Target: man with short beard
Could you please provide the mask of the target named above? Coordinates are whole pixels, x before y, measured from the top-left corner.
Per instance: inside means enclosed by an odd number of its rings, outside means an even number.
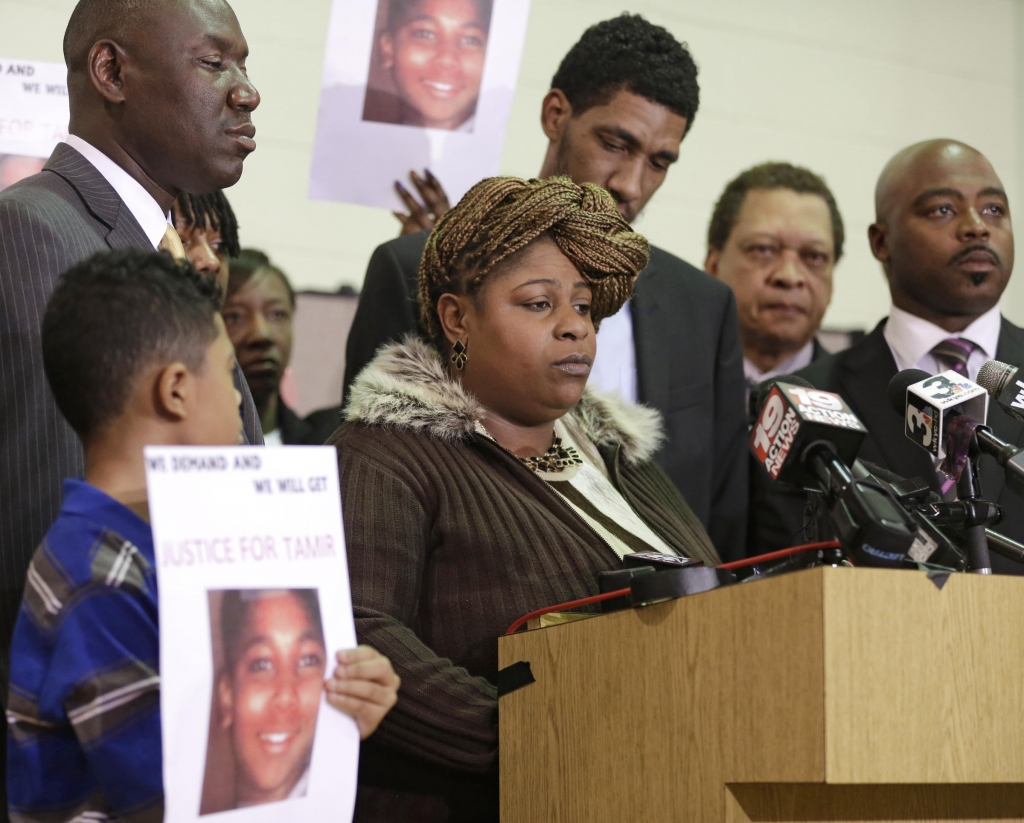
[[[897,153],[882,170],[875,192],[876,220],[869,228],[868,239],[888,281],[892,302],[890,313],[864,340],[842,353],[827,357],[796,373],[820,389],[840,393],[869,431],[858,456],[904,477],[920,477],[939,489],[931,456],[905,436],[903,418],[892,410],[887,399],[888,382],[898,371],[916,367],[932,374],[953,369],[975,381],[981,364],[990,359],[1024,366],[1024,331],[1002,316],[997,305],[1011,275],[1014,257],[1014,243],[1007,195],[991,163],[976,149],[953,140],[939,139],[915,144]],[[763,551],[800,541],[805,496],[791,497],[772,489],[752,513],[752,551]],[[992,459],[980,461],[983,497],[1002,505],[1004,518],[996,530],[1024,542],[1024,503],[1006,487],[1003,471]],[[992,403],[987,420],[997,437],[1024,446],[1024,427]],[[1024,567],[994,555],[991,560],[995,572],[1022,573]],[[768,484],[761,472],[755,483]]]
[[[41,315],[59,275],[78,261],[109,248],[163,249],[183,259],[181,242],[170,223],[170,208],[180,191],[213,192],[236,183],[255,144],[251,115],[261,101],[245,70],[248,47],[232,8],[223,0],[80,0],[71,16],[64,40],[70,103],[69,139],[56,147],[43,170],[0,193],[0,327],[4,360],[0,375],[0,681],[7,687],[7,651],[31,554],[60,510],[63,478],[83,476],[85,457],[74,433],[57,410],[43,373],[40,334]],[[250,397],[242,406],[246,442],[263,442]]]
[[[602,321],[590,384],[657,409],[663,416],[666,438],[656,458],[708,531],[720,555],[728,559],[743,555],[747,496],[746,426],[742,358],[734,297],[729,288],[680,259],[652,245],[649,265],[638,275],[632,299],[616,314]],[[564,58],[541,105],[541,125],[549,145],[538,177],[569,176],[577,184],[592,183],[609,190],[625,220],[632,222],[663,183],[694,120],[699,100],[696,66],[688,50],[666,30],[635,15],[625,14],[590,27]],[[425,210],[406,194],[412,214],[401,217],[405,236],[379,246],[371,259],[346,349],[345,390],[382,345],[417,329],[416,279],[427,233],[434,220],[447,204],[439,183],[429,174],[424,190],[432,195]]]

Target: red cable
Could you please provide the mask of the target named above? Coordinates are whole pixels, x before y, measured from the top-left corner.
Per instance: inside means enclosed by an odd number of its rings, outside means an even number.
[[[629,595],[631,591],[630,587],[605,593],[535,610],[517,619],[506,632],[506,636],[514,633],[531,619],[550,613],[557,612]],[[823,549],[838,548],[841,544],[837,541],[827,541],[807,544],[764,554],[754,557],[719,565],[718,569],[733,569],[765,562],[804,552]]]
[[[766,562],[804,552],[824,549],[839,548],[841,544],[837,541],[825,541],[802,545],[728,563],[722,564],[716,567],[720,569],[734,569]]]
[[[629,595],[632,589],[628,588],[622,589],[576,600],[565,603],[536,610],[525,615],[515,621],[506,632],[506,635],[513,634],[523,625],[531,619],[548,613],[560,611]]]

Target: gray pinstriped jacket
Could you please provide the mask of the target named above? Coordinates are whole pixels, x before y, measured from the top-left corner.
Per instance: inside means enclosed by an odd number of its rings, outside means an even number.
[[[100,172],[72,147],[59,143],[42,172],[0,192],[0,694],[6,695],[9,647],[28,564],[34,549],[60,510],[62,481],[67,477],[82,477],[85,458],[77,438],[57,410],[44,377],[39,326],[47,301],[60,274],[76,262],[107,248],[152,247],[135,218]],[[237,365],[236,384],[243,396],[242,413],[246,443],[262,444],[263,438],[253,400]]]

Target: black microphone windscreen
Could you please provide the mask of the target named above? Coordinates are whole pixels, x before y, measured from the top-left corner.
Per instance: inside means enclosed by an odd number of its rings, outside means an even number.
[[[760,384],[756,407],[757,416],[759,415],[771,391],[777,383],[785,383],[813,390],[817,388],[804,378],[794,375],[781,375],[770,379],[764,383]]]
[[[922,369],[907,369],[897,373],[889,382],[887,392],[888,399],[894,411],[902,418],[906,413],[906,394],[909,386],[927,379],[932,375]]]

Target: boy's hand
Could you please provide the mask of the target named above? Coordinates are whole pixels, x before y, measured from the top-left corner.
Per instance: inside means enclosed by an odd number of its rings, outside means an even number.
[[[397,701],[397,694],[401,681],[393,669],[389,659],[369,646],[361,645],[354,649],[336,652],[338,666],[334,669],[333,677],[325,682],[325,689],[328,702],[335,708],[353,717],[358,725],[361,739],[364,740],[374,732],[384,717]]]

